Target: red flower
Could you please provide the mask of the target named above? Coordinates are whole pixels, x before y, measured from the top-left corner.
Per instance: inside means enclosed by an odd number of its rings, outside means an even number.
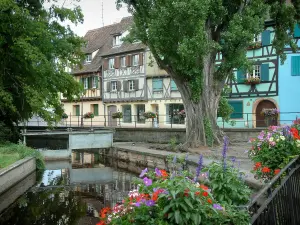
[[[199,196],[200,194],[200,192],[198,191],[194,193],[196,194],[194,195]]]
[[[255,165],[255,167],[259,168],[260,166],[261,168],[261,162],[257,162]]]
[[[106,225],[104,221],[100,221],[100,222],[95,225]]]
[[[300,141],[299,131],[295,128],[291,128],[290,131],[293,135],[293,136],[295,139],[299,139]]]
[[[212,204],[212,200],[209,198],[208,197],[207,202],[210,204]]]
[[[280,169],[276,169],[275,168],[274,173],[276,176],[279,172],[280,174]]]
[[[201,183],[200,188],[204,190],[208,190],[209,188],[206,186],[202,184]]]
[[[267,167],[263,167],[262,170],[263,173],[269,173],[270,171],[271,170]]]
[[[185,189],[184,194],[184,196],[188,196],[189,190],[190,189]]]
[[[208,191],[207,193],[206,191],[201,194],[205,197],[209,196],[208,195]]]

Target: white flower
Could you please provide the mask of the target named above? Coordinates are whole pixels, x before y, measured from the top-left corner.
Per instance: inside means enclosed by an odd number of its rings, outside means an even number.
[[[300,140],[297,140],[296,142],[296,146],[300,148]]]
[[[285,139],[285,137],[284,136],[280,136],[280,139],[284,141]]]
[[[276,142],[279,142],[280,140],[281,139],[276,139]]]
[[[274,138],[272,136],[269,140],[270,142],[274,141]]]

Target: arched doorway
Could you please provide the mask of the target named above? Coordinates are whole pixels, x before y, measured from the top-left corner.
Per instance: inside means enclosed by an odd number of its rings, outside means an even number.
[[[261,114],[263,108],[269,109],[276,108],[276,106],[272,101],[268,100],[264,100],[260,102],[259,103],[256,108],[256,127],[267,127],[267,126],[264,115]],[[277,120],[275,120],[269,125],[277,126]]]
[[[108,126],[117,126],[117,119],[113,119],[112,116],[113,113],[117,112],[117,106],[113,105],[109,105],[111,106],[108,106]]]

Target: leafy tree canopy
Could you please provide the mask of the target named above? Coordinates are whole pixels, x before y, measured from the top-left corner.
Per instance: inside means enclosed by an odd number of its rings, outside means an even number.
[[[33,114],[37,114],[49,122],[56,120],[62,115],[63,111],[60,99],[59,92],[70,100],[79,95],[81,88],[71,75],[65,72],[65,66],[78,64],[83,57],[81,50],[83,40],[74,34],[69,26],[63,26],[61,22],[68,21],[76,24],[83,21],[83,16],[79,7],[73,10],[65,8],[60,8],[54,5],[46,10],[43,6],[44,1],[34,0],[1,0],[0,5],[0,118],[8,126],[30,118]]]

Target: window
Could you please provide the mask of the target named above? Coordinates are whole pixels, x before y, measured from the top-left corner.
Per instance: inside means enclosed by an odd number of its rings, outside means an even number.
[[[85,61],[86,63],[90,63],[92,60],[92,54],[87,54],[86,57]]]
[[[291,63],[292,66],[291,71],[292,69],[291,74],[293,76],[300,76],[300,56],[292,56],[291,58],[292,62]]]
[[[178,91],[178,89],[176,84],[173,79],[172,81],[171,79],[171,91]]]
[[[121,37],[119,34],[118,36],[114,36],[113,41],[113,46],[118,46],[122,44]]]
[[[111,91],[117,91],[117,81],[112,81],[111,84]]]
[[[92,88],[98,88],[98,77],[97,76],[93,76],[92,79]]]
[[[261,34],[257,34],[259,35],[254,36],[253,42],[257,43],[255,42],[261,42]]]
[[[180,116],[178,113],[183,110],[184,110],[184,108],[183,104],[166,104],[166,123],[171,124],[184,124],[185,122],[185,121],[184,117]]]
[[[84,89],[88,89],[88,78],[83,78],[83,81]]]
[[[253,68],[252,77],[260,78],[261,72],[261,66],[259,65],[254,65]]]
[[[129,91],[134,91],[135,89],[135,84],[134,80],[129,80],[128,83]]]
[[[123,122],[126,123],[131,123],[132,121],[131,116],[132,118],[131,111],[131,105],[124,105],[122,106],[123,114]]]
[[[75,113],[75,116],[80,116],[80,106],[78,105],[74,105],[73,108],[73,116]]]
[[[137,123],[145,123],[145,119],[143,115],[145,111],[145,105],[136,105],[137,113]]]
[[[163,91],[163,79],[159,78],[153,78],[152,81],[152,86],[153,92],[159,92]]]
[[[109,69],[114,69],[114,58],[110,58],[108,61],[109,65]]]
[[[135,55],[133,55],[132,58],[132,66],[135,66],[139,65],[139,55],[137,54]]]
[[[124,56],[123,55],[120,59],[121,68],[122,67],[126,67],[126,57]]]
[[[228,101],[228,102],[233,108],[233,112],[230,117],[230,118],[235,119],[243,119],[243,101]]]
[[[100,115],[99,114],[99,105],[97,104],[92,104],[92,108],[91,106],[93,114],[96,116]]]

